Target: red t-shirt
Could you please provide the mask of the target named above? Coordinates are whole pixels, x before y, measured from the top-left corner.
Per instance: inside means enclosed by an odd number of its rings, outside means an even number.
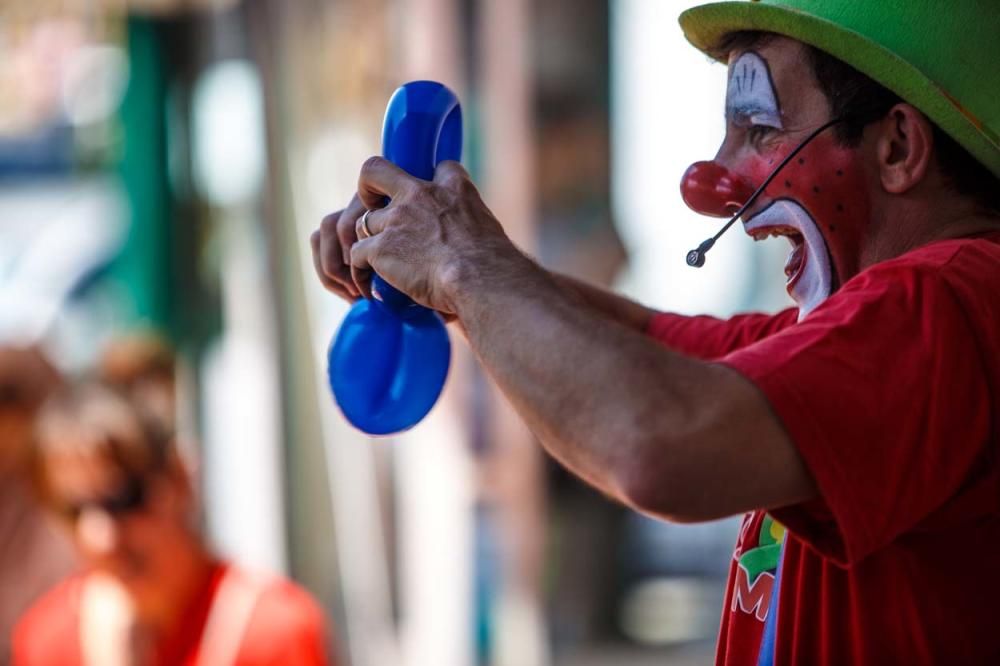
[[[219,564],[214,567],[204,587],[183,615],[184,620],[174,633],[157,646],[154,663],[159,666],[194,666],[207,659],[209,654],[227,654],[233,666],[320,666],[328,663],[324,615],[308,593],[289,581],[276,577],[260,578],[239,570],[231,565]],[[78,575],[64,581],[41,598],[25,615],[15,629],[13,639],[13,666],[83,666],[80,624],[81,597],[88,576]],[[223,636],[236,624],[234,649],[218,643],[227,643],[229,637],[219,637],[215,643],[204,638],[210,621],[227,625],[216,633]],[[218,603],[221,612],[212,614]]]
[[[772,651],[775,664],[1000,664],[1000,639],[995,602],[1000,596],[997,554],[1000,548],[1000,467],[996,464],[1000,408],[1000,233],[978,238],[937,242],[865,270],[798,323],[794,309],[773,316],[751,315],[728,320],[659,315],[651,322],[649,333],[677,351],[730,366],[752,381],[764,393],[816,481],[820,498],[805,504],[749,514],[744,521],[731,567],[717,655],[717,664],[765,664]],[[775,637],[758,662],[783,540]]]

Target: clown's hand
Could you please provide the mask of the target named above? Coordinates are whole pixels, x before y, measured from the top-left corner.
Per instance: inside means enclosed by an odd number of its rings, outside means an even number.
[[[356,230],[358,239],[350,249],[350,263],[355,286],[367,296],[371,296],[370,277],[373,270],[389,283],[420,304],[446,314],[456,314],[456,296],[470,279],[488,277],[491,282],[502,284],[507,274],[514,275],[526,260],[509,240],[498,221],[486,206],[464,168],[456,162],[444,162],[438,166],[433,182],[416,179],[382,157],[373,157],[366,161],[359,176],[358,197],[364,208],[375,209],[367,217],[365,226],[359,217]]]
[[[322,221],[318,229],[312,233],[310,240],[314,267],[320,281],[327,290],[351,302],[357,300],[361,295],[351,276],[350,263],[350,249],[357,242],[356,227],[365,210],[356,194],[346,208],[326,216]]]

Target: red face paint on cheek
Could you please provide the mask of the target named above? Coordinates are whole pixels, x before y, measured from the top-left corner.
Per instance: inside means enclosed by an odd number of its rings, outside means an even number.
[[[835,287],[859,272],[862,241],[871,213],[863,171],[857,150],[840,146],[832,133],[817,138],[794,158],[768,187],[755,210],[759,210],[775,200],[788,199],[798,203],[809,213],[826,242],[835,272]],[[794,145],[777,147],[771,154],[750,156],[733,167],[751,183],[762,183]]]

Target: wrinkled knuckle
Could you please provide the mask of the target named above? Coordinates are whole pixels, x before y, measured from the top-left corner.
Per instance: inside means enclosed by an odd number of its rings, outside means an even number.
[[[382,164],[383,158],[377,155],[373,155],[365,160],[362,165],[361,172],[363,174],[367,173],[372,170],[377,168]]]
[[[325,216],[320,223],[320,231],[323,233],[329,233],[335,229],[339,221],[343,216],[344,211],[338,211]]]
[[[368,270],[371,263],[375,258],[377,254],[377,248],[373,246],[367,249],[367,252],[363,253],[356,244],[351,250],[350,255],[350,264],[354,271],[362,270],[360,271]]]
[[[439,181],[443,192],[447,193],[451,200],[458,199],[463,199],[478,195],[478,190],[465,171],[458,168],[449,171],[442,176]]]
[[[450,168],[445,173],[441,181],[442,186],[451,190],[460,191],[467,185],[468,180],[462,172],[455,168]]]
[[[345,229],[352,229],[354,226],[359,216],[354,214],[344,214],[338,221],[336,228],[338,233],[342,233]]]

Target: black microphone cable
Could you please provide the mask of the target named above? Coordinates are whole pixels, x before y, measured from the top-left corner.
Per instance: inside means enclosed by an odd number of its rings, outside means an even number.
[[[705,262],[705,256],[718,240],[744,213],[757,199],[774,179],[795,156],[820,134],[831,127],[843,121],[847,120],[848,116],[842,116],[827,122],[815,130],[785,157],[750,197],[736,212],[728,222],[712,237],[704,241],[696,248],[688,252],[686,256],[686,263],[692,267],[702,267]]]

